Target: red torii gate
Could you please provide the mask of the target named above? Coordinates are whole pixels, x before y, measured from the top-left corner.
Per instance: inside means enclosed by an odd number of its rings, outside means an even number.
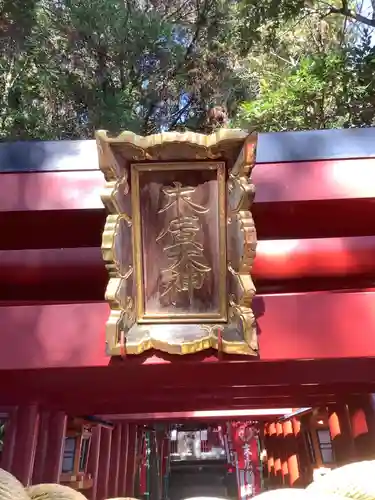
[[[373,290],[375,239],[372,223],[375,213],[373,181],[374,163],[368,132],[358,130],[352,136],[349,131],[327,131],[318,132],[323,153],[310,154],[315,135],[293,135],[296,149],[296,139],[306,146],[305,156],[257,161],[252,178],[257,190],[253,211],[259,240],[253,275],[258,287],[254,307],[260,332],[260,360],[256,361],[208,352],[183,359],[155,352],[126,360],[110,359],[104,354],[104,327],[109,308],[102,298],[107,277],[100,255],[100,240],[105,218],[99,195],[104,180],[87,149],[73,170],[69,165],[69,156],[54,170],[26,172],[9,171],[2,176],[0,187],[0,231],[5,237],[1,240],[0,293],[0,384],[1,404],[13,414],[2,461],[28,483],[35,472],[31,466],[37,445],[36,429],[45,421],[61,437],[67,415],[116,414],[125,419],[136,413],[146,420],[149,414],[179,412],[181,417],[194,411],[245,410],[307,406],[345,405],[350,399],[366,409],[367,423],[371,421],[369,406],[354,395],[375,392]],[[125,446],[118,429],[115,434],[104,427],[99,434],[113,437],[91,442],[102,462],[111,451]],[[135,424],[121,422],[122,436],[135,441]],[[48,455],[61,461],[61,444],[50,442]],[[56,477],[59,462],[55,461],[47,475],[51,480]],[[124,472],[124,451],[115,453]],[[281,137],[286,150],[291,149],[287,133]],[[333,143],[341,145],[341,152],[333,154]],[[274,134],[266,138],[271,151]],[[92,458],[94,470],[99,466],[98,458]],[[270,414],[263,417],[272,423]]]

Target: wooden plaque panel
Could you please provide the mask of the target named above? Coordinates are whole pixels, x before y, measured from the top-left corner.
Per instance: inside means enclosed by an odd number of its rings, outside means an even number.
[[[109,138],[106,132],[97,132],[97,139],[100,167],[105,176],[106,184],[102,199],[109,212],[103,233],[102,252],[110,277],[106,292],[111,311],[106,328],[107,347],[109,355],[136,354],[154,348],[177,354],[188,354],[212,347],[228,353],[255,355],[258,349],[255,319],[250,306],[255,290],[251,277],[251,269],[256,247],[256,233],[251,213],[251,207],[254,191],[250,178],[255,148],[255,138],[239,130],[221,130],[210,136],[191,133],[166,133],[142,138],[126,131],[117,138]]]
[[[137,321],[145,323],[165,322],[176,323],[183,321],[194,322],[198,320],[211,321],[227,321],[226,294],[226,231],[225,208],[226,198],[225,187],[225,164],[221,162],[209,162],[189,163],[150,163],[131,164],[132,204],[136,281],[143,284],[137,288]]]

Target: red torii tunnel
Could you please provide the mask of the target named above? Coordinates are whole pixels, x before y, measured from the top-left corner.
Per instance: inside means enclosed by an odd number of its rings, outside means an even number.
[[[114,468],[122,471],[114,482],[118,496],[133,494],[125,483],[134,470],[134,454],[124,466],[124,435],[136,435],[138,423],[159,420],[194,418],[194,412],[214,412],[220,421],[220,411],[244,412],[263,411],[254,418],[276,426],[272,410],[305,407],[322,408],[359,406],[366,415],[367,434],[372,436],[371,406],[363,395],[375,392],[374,294],[375,260],[375,236],[372,221],[375,215],[374,129],[273,134],[259,134],[256,162],[252,176],[257,192],[252,210],[258,234],[258,245],[253,274],[257,290],[254,306],[258,326],[260,353],[257,360],[209,352],[177,358],[156,351],[125,359],[109,358],[104,351],[108,306],[103,299],[107,276],[100,254],[101,237],[106,215],[100,199],[103,177],[98,168],[95,141],[66,141],[46,143],[1,144],[0,231],[4,236],[0,242],[0,404],[6,413],[14,416],[8,427],[2,462],[27,483],[43,480],[57,481],[61,472],[61,440],[65,439],[68,419],[84,415],[105,415],[115,427],[100,424],[93,429],[91,461],[99,490],[92,498],[105,498],[113,469],[105,460],[116,461]],[[60,443],[52,441],[38,456],[43,426],[60,438]],[[40,465],[39,456],[52,457],[46,470]],[[346,427],[357,434],[358,418]],[[94,435],[100,426],[102,439],[95,444]],[[104,479],[100,479],[99,470],[107,471]],[[27,451],[23,454],[19,448],[21,442]]]

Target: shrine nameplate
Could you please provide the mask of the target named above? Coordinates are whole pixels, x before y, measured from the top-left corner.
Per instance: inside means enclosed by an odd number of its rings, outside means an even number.
[[[152,348],[175,354],[187,354],[211,348],[234,354],[256,355],[258,351],[256,325],[251,305],[255,289],[250,275],[256,247],[256,232],[251,212],[254,189],[250,176],[254,160],[256,138],[243,131],[223,129],[209,136],[192,133],[164,133],[143,138],[127,131],[112,139],[104,130],[96,134],[100,168],[104,174],[106,182],[102,198],[108,214],[102,238],[102,253],[109,275],[105,297],[110,306],[110,314],[106,326],[106,343],[109,355],[139,354]]]
[[[135,268],[137,283],[142,283],[137,288],[137,321],[143,323],[168,322],[227,321],[226,294],[226,274],[225,163],[219,162],[184,163],[140,163],[131,165],[131,182]]]

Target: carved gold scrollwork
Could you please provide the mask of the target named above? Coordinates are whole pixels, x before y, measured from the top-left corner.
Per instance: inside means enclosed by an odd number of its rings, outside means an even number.
[[[113,173],[117,171],[118,164],[111,151],[111,144],[121,146],[121,156],[128,162],[151,160],[165,161],[178,160],[202,160],[222,158],[235,161],[248,134],[247,132],[236,129],[221,129],[210,135],[206,135],[192,132],[171,132],[156,134],[144,137],[140,136],[128,131],[123,132],[115,138],[108,137],[107,131],[100,130],[96,132],[99,155],[106,156],[106,160],[100,163],[100,168],[104,173],[107,180],[113,178]]]
[[[123,176],[123,172],[120,164],[116,158],[107,140],[106,132],[100,131],[96,133],[96,140],[99,158],[99,167],[104,174],[106,182],[116,181]]]
[[[255,321],[251,306],[255,291],[251,273],[256,247],[256,233],[251,211],[255,188],[249,177],[253,166],[255,138],[240,130],[222,129],[208,136],[191,132],[181,133],[165,133],[142,137],[127,131],[111,139],[105,130],[96,133],[100,169],[104,173],[105,184],[101,197],[108,213],[102,237],[102,254],[109,276],[105,297],[111,310],[106,326],[106,340],[109,355],[117,355],[123,352],[122,340],[127,354],[139,354],[151,348],[159,349],[173,354],[188,354],[210,348],[221,349],[224,353],[255,355],[258,349]],[[183,321],[172,315],[161,320],[140,321],[138,310],[144,302],[135,298],[144,284],[138,274],[143,253],[149,250],[143,247],[142,235],[137,248],[137,235],[143,223],[139,209],[135,211],[131,197],[135,193],[133,175],[140,162],[163,163],[163,170],[175,171],[177,163],[190,163],[196,170],[198,161],[206,163],[214,160],[218,165],[219,226],[220,256],[216,269],[204,259],[203,237],[198,236],[203,227],[200,217],[207,209],[192,197],[195,186],[178,186],[178,203],[175,184],[170,180],[163,186],[166,203],[161,209],[166,219],[164,231],[157,236],[167,261],[160,271],[160,281],[169,295],[171,282],[178,293],[191,296],[213,272],[219,273],[223,291],[220,298],[220,318],[195,318]],[[173,205],[174,213],[168,211]],[[180,202],[180,210],[175,208]]]
[[[103,203],[106,207],[110,213],[117,214],[125,214],[129,211],[130,205],[130,201],[127,200],[127,195],[129,192],[128,177],[125,172],[120,179],[116,181],[108,181],[102,191],[101,196]]]
[[[249,354],[256,354],[258,350],[258,345],[255,318],[251,308],[252,300],[255,294],[255,288],[251,276],[252,265],[255,257],[257,237],[254,223],[251,212],[251,206],[255,192],[255,188],[251,181],[250,176],[255,154],[254,138],[249,138],[246,142],[242,153],[229,175],[228,184],[228,226],[227,230],[228,238],[228,256],[229,316],[229,322],[237,329],[249,348]]]
[[[111,353],[118,348],[122,331],[125,336],[135,321],[135,311],[133,283],[133,270],[131,250],[131,228],[132,224],[130,218],[125,214],[110,214],[107,218],[102,238],[102,254],[110,277],[105,294],[105,298],[108,302],[110,306],[110,315],[106,325],[106,338],[108,347]],[[124,244],[127,245],[130,251],[124,252]]]

